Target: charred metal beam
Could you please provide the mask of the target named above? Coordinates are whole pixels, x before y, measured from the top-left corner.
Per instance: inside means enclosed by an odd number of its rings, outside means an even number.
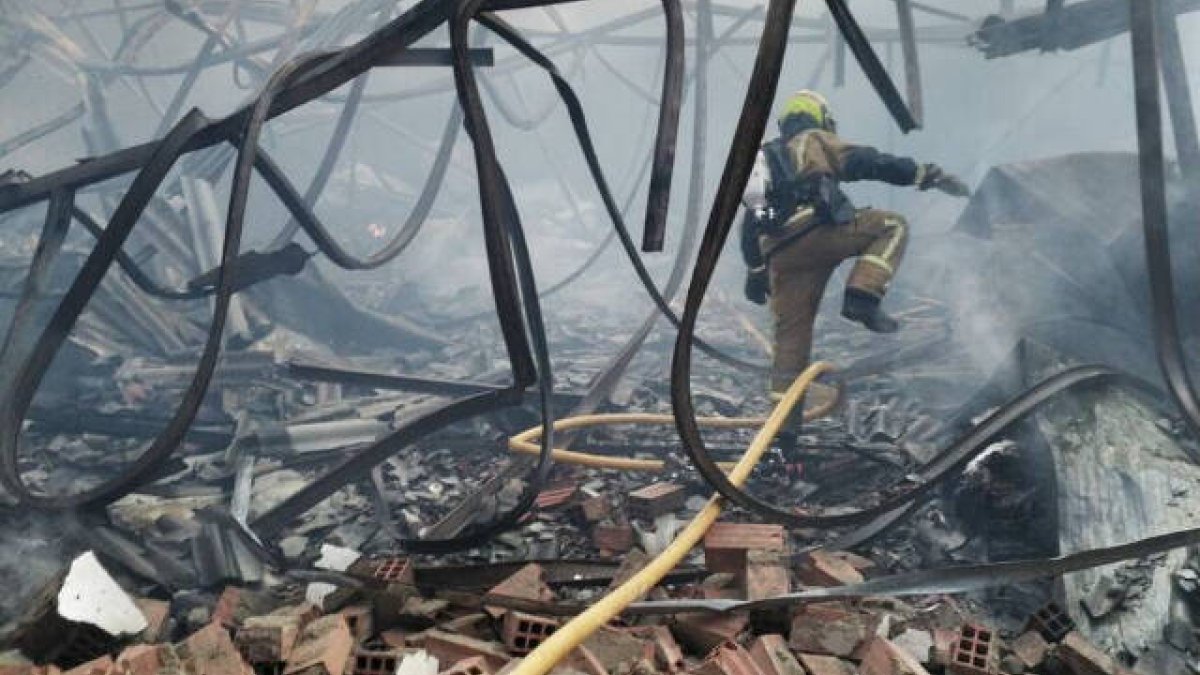
[[[448,589],[485,591],[504,580],[526,565],[534,562],[545,570],[547,584],[553,587],[571,587],[606,586],[613,580],[620,566],[620,561],[603,559],[597,560],[529,560],[484,564],[418,566],[414,570],[417,587],[437,590]],[[698,581],[706,575],[704,569],[691,566],[679,566],[661,582],[666,584]]]
[[[1161,51],[1161,68],[1177,156],[1192,207],[1200,206],[1200,141],[1198,137],[1186,62],[1174,8],[1179,4],[1179,0],[1162,0],[1159,6],[1158,25],[1158,35]]]
[[[833,56],[833,84],[836,88],[845,86],[846,76],[846,42],[840,31],[834,31],[834,40],[832,44]]]
[[[308,74],[284,85],[266,114],[269,120],[334,90],[370,69],[373,65],[405,50],[418,40],[445,23],[449,19],[450,9],[447,3],[423,2],[412,8],[399,19],[343,51],[328,56]],[[125,174],[143,167],[160,147],[160,141],[153,141],[84,161],[74,166],[33,179],[26,183],[0,188],[0,213],[46,199],[53,190],[60,189],[73,190]],[[237,137],[250,119],[252,108],[248,106],[221,120],[210,122],[188,138],[182,153],[188,153],[215,145]],[[507,6],[502,0],[497,0],[497,4]]]
[[[402,66],[416,67],[435,66],[452,66],[452,56],[450,48],[411,48],[402,52],[396,53],[381,61],[378,65],[391,67]],[[471,48],[469,52],[471,65],[475,67],[491,67],[495,65],[495,57],[493,48]]]
[[[919,56],[913,13],[914,4],[910,0],[896,0],[899,29],[902,39],[902,46],[905,70],[908,106],[919,127],[923,122],[923,103]]]
[[[1046,34],[1052,23],[1056,29],[1053,44],[1056,49],[1072,50],[1100,42],[1127,32],[1130,25],[1128,8],[1131,0],[1081,0],[1061,8],[1058,13],[1040,13],[1009,20],[996,16],[989,17],[970,39],[970,43],[991,59],[1044,48]],[[1174,8],[1175,14],[1200,10],[1200,0],[1176,0]]]
[[[685,72],[683,16],[679,0],[661,0],[667,29],[663,80],[658,129],[648,198],[642,247],[643,252],[661,252],[664,245],[667,213],[674,170],[676,145],[683,94],[683,84]],[[707,14],[711,20],[711,10]],[[702,7],[700,13],[706,13]]]
[[[506,386],[470,381],[452,380],[339,368],[291,360],[287,365],[288,374],[303,379],[352,385],[389,390],[395,390],[442,396],[462,396],[507,390]],[[583,398],[583,394],[555,391],[555,398],[565,404],[575,405]],[[537,394],[532,392],[526,395],[531,399]]]
[[[906,133],[920,127],[897,90],[893,81],[872,47],[867,37],[846,4],[846,0],[826,0],[826,4],[830,11],[851,52],[855,57],[868,80],[901,130]]]

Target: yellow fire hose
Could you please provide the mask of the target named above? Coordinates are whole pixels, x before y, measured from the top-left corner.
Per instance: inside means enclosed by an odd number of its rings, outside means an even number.
[[[722,499],[715,494],[689,524],[665,550],[634,576],[552,634],[513,670],[509,675],[546,675],[585,640],[658,584],[665,575],[678,565],[718,518],[722,509]],[[812,382],[822,374],[832,370],[831,364],[820,362],[812,365],[797,378],[768,417],[744,454],[727,475],[734,485],[741,486],[745,481]]]
[[[647,472],[662,472],[666,465],[662,460],[609,456],[554,448],[552,452],[553,462],[578,465],[592,468]],[[555,432],[602,425],[669,425],[674,423],[674,416],[666,414],[640,413],[611,413],[578,416],[556,420],[553,425]],[[543,429],[538,425],[509,438],[508,446],[511,451],[531,455],[539,455],[541,447],[538,443]],[[717,428],[745,428],[765,425],[769,417],[707,417],[698,419],[700,427]],[[826,401],[804,412],[803,418],[806,422],[826,416],[838,405],[840,396],[834,395]],[[733,468],[734,463],[719,463],[726,472]]]

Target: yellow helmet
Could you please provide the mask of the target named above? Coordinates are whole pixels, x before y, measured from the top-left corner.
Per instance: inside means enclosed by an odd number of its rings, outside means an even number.
[[[810,118],[819,128],[833,130],[836,125],[832,116],[827,99],[819,93],[809,90],[800,90],[792,95],[785,103],[778,117],[778,122],[781,128],[786,126],[792,118],[803,116]]]

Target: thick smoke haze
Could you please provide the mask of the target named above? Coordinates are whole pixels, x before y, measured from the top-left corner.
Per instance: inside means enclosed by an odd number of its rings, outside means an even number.
[[[835,86],[827,38],[833,26],[820,3],[801,3],[794,35],[804,39],[788,51],[779,96],[807,86],[823,91],[831,101],[844,137],[942,166],[976,184],[994,165],[1084,151],[1133,151],[1135,144],[1128,35],[1073,51],[1022,54],[988,61],[965,41],[981,20],[1009,3],[1017,15],[1044,9],[1042,1],[1004,2],[948,2],[944,8],[972,19],[968,22],[917,12],[918,30],[929,42],[920,46],[925,118],[923,130],[901,135],[850,55],[843,86]],[[622,205],[634,191],[627,219],[636,237],[642,226],[647,179],[634,183],[652,144],[656,106],[642,96],[659,91],[662,65],[662,24],[658,3],[607,0],[505,14],[550,54],[581,95],[609,182]],[[493,131],[529,233],[540,285],[549,286],[575,268],[610,229],[571,132],[569,121],[545,75],[521,62],[507,46],[497,46],[498,67],[480,69]],[[367,98],[331,184],[316,209],[352,249],[363,254],[401,225],[423,183],[454,99],[448,67],[379,69],[368,76]],[[332,273],[341,285],[354,289],[365,279],[389,282],[388,298],[377,298],[379,309],[433,306],[450,314],[483,311],[490,307],[470,144],[462,134],[428,226],[404,257],[369,275]],[[102,102],[116,129],[115,137],[84,144],[75,125],[5,157],[6,166],[41,174],[77,158],[153,139],[162,127],[159,114],[130,83],[109,85]],[[716,188],[745,91],[760,23],[754,19],[741,26],[710,60],[702,224]],[[44,58],[0,91],[0,136],[11,137],[80,101],[83,77],[62,64]],[[319,161],[349,86],[326,98],[285,115],[269,125],[263,142],[299,185],[305,185]],[[912,222],[914,261],[935,250],[922,242],[939,238],[951,227],[964,203],[940,195],[874,185],[849,186],[856,203],[898,210]],[[333,17],[299,43],[300,50],[347,45],[412,2],[319,2],[316,9]],[[613,245],[597,267],[548,306],[552,315],[557,302],[597,302],[597,310],[640,314],[650,303],[610,302],[637,287],[629,267]],[[205,70],[186,102],[214,118],[236,109],[256,92],[259,81],[245,72],[224,67]],[[664,277],[679,241],[693,156],[691,145],[694,102],[690,88],[683,110],[667,253],[647,256],[659,279]],[[853,8],[903,91],[903,66],[893,1],[871,0]],[[71,48],[98,59],[111,55],[122,29],[115,19],[68,22],[53,27]],[[181,24],[162,31],[140,52],[139,64],[188,63],[203,44],[204,34]],[[287,219],[281,206],[261,184],[255,184],[246,249],[262,246]],[[613,39],[597,36],[582,48],[562,40],[560,30],[581,33],[613,19],[643,14],[651,17]],[[1187,14],[1179,22],[1188,62],[1200,61],[1200,16]],[[175,78],[145,77],[137,83],[161,109],[178,87]],[[739,296],[741,262],[730,245],[718,280],[732,297]],[[719,4],[714,30],[720,34],[755,3],[733,0]],[[239,26],[248,40],[271,36],[279,26],[255,21],[251,11]],[[40,1],[4,0],[6,17],[47,8]],[[504,112],[546,121],[531,132],[508,123]],[[420,46],[445,46],[449,36],[438,31]],[[695,3],[685,5],[689,37],[695,31]],[[100,99],[87,99],[86,127]],[[745,305],[761,324],[766,318]],[[696,57],[689,40],[689,66]]]

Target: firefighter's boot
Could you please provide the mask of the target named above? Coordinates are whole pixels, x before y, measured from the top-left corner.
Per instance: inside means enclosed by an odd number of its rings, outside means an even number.
[[[895,333],[899,328],[899,322],[887,314],[880,308],[881,298],[868,292],[853,288],[846,288],[842,316],[852,321],[859,322],[871,331],[879,333]]]

